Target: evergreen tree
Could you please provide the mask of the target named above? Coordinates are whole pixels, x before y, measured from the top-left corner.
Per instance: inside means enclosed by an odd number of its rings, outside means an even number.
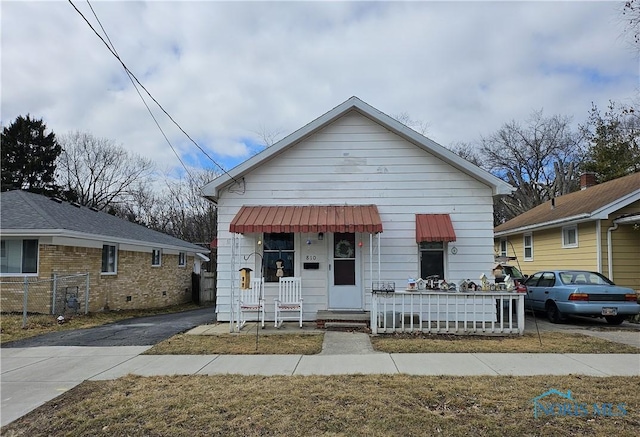
[[[614,102],[610,102],[608,110],[602,115],[596,106],[592,107],[588,123],[582,128],[590,144],[586,161],[582,166],[582,171],[595,173],[599,182],[604,182],[640,171],[640,117],[633,107],[618,107]]]
[[[58,191],[55,180],[56,161],[62,150],[61,146],[57,142],[54,132],[46,133],[47,129],[42,119],[35,119],[29,116],[18,116],[16,120],[7,127],[3,128],[1,135],[1,183],[0,187],[2,191],[21,189],[41,194],[56,195]]]

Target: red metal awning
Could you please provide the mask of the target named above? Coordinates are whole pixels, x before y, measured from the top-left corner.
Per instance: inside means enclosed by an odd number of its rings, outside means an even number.
[[[418,243],[425,242],[449,242],[456,241],[456,236],[449,214],[416,214],[416,240]]]
[[[230,232],[243,234],[261,232],[268,233],[337,232],[356,232],[377,233],[382,232],[382,224],[376,205],[307,205],[305,206],[243,206],[230,223]]]

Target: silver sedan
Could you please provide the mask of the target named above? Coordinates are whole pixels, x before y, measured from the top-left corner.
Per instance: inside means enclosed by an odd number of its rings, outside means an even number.
[[[569,315],[604,317],[609,324],[616,325],[620,324],[628,317],[640,313],[640,306],[636,292],[632,289],[618,286],[601,274],[596,272],[576,270],[551,270],[538,272],[530,276],[525,282],[527,293],[525,297],[525,308],[545,312],[552,323],[560,323]]]

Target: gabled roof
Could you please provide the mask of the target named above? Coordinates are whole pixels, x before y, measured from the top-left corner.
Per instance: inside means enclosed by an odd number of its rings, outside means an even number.
[[[606,219],[612,213],[640,199],[640,173],[636,173],[590,187],[583,190],[567,194],[546,202],[494,228],[495,236],[511,234],[547,227],[560,226],[572,222]]]
[[[208,250],[196,245],[128,221],[119,218],[106,213],[33,193],[19,190],[1,192],[0,197],[0,228],[3,236],[60,236],[112,242],[138,244],[144,246],[149,246],[206,253]]]
[[[351,111],[355,111],[388,129],[408,141],[430,153],[461,171],[491,187],[494,194],[509,194],[514,190],[512,186],[462,158],[444,147],[420,134],[354,96],[308,124],[271,146],[265,149],[209,183],[202,188],[202,194],[216,202],[219,190],[231,181],[240,178],[258,166],[310,136]]]

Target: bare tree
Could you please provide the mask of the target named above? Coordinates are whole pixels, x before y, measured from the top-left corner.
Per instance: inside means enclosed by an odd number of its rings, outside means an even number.
[[[447,148],[457,155],[479,167],[484,168],[482,158],[479,153],[476,147],[469,143],[461,142],[456,142]]]
[[[392,117],[401,123],[420,133],[421,135],[426,136],[428,131],[429,124],[426,122],[412,119],[407,112],[403,112],[399,114],[393,115]]]
[[[259,138],[263,143],[265,148],[271,147],[275,143],[280,140],[283,130],[278,128],[274,129],[270,129],[263,125],[262,125],[258,131],[254,131],[259,137]]]
[[[217,233],[217,209],[215,205],[203,197],[200,188],[218,175],[212,170],[191,171],[191,175],[186,178],[178,180],[165,179],[166,189],[163,195],[163,201],[166,206],[166,222],[170,224],[171,234],[177,237],[194,243],[207,244],[213,240]]]
[[[88,133],[72,132],[60,137],[59,141],[63,148],[58,164],[58,182],[68,200],[74,201],[86,206],[94,207],[103,210],[108,210],[130,202],[146,185],[150,180],[154,171],[154,166],[151,160],[129,152],[109,139],[98,138]]]
[[[629,34],[633,42],[632,43],[636,49],[640,49],[640,0],[627,0],[622,9],[623,20],[625,23],[625,33]]]
[[[517,190],[511,195],[501,197],[498,208],[497,220],[504,221],[514,217],[554,197],[568,193],[577,189],[579,177],[576,173],[576,167],[584,160],[585,147],[582,135],[570,127],[571,118],[558,115],[544,117],[542,111],[534,111],[524,125],[514,121],[505,124],[495,133],[487,137],[483,137],[480,142],[480,152],[484,168],[513,185]]]

